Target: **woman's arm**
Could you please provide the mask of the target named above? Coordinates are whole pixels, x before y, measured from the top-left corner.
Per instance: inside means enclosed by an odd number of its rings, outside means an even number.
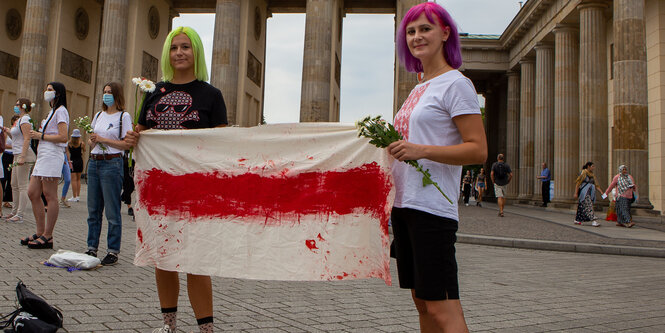
[[[56,143],[66,143],[68,140],[67,130],[68,126],[67,122],[60,122],[57,126],[58,130],[58,134],[45,134],[42,132],[34,131],[30,131],[30,138],[40,140]]]
[[[30,146],[30,139],[31,139],[29,134],[32,130],[32,125],[28,122],[27,122],[20,125],[21,132],[24,133],[23,138],[23,144],[21,153],[21,157],[24,159],[27,153],[27,149],[31,149]],[[22,164],[20,160],[19,158],[19,164]]]
[[[389,153],[395,158],[400,161],[411,160],[416,160],[424,158],[437,162],[452,165],[463,165],[484,163],[487,158],[487,144],[484,130],[481,115],[477,114],[468,114],[455,117],[453,120],[457,127],[459,132],[462,137],[463,143],[451,146],[420,145],[401,140],[394,142],[387,147]]]
[[[102,144],[116,148],[116,149],[125,150],[129,149],[132,146],[124,140],[116,140],[100,137],[102,136],[95,135],[96,140],[93,140],[93,143],[102,143]]]
[[[608,195],[611,191],[618,183],[618,175],[615,175],[613,178],[612,182],[610,184],[607,189],[604,193],[604,194]]]

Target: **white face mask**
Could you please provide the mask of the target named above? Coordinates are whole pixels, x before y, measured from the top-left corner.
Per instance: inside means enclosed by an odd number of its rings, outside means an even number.
[[[45,101],[50,102],[55,99],[55,91],[45,91],[44,93],[44,97]]]

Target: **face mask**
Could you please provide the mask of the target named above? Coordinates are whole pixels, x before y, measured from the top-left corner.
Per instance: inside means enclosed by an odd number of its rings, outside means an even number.
[[[50,102],[55,99],[55,91],[45,91],[44,93],[44,97],[45,101]]]
[[[14,109],[13,109],[16,114],[20,114],[20,110],[19,106],[14,106]]]
[[[108,107],[112,106],[114,103],[114,98],[112,94],[103,94],[103,103]]]

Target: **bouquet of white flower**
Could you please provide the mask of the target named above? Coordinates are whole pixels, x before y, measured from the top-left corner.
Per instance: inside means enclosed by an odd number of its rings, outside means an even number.
[[[93,133],[94,131],[92,127],[90,118],[87,116],[83,116],[85,117],[80,117],[74,120],[75,125],[79,128],[87,133]],[[101,143],[97,143],[104,153],[107,149],[102,143]]]
[[[393,125],[388,123],[379,116],[373,118],[369,116],[355,123],[359,133],[358,136],[362,136],[370,139],[369,143],[380,148],[385,148],[393,142],[403,139],[402,135],[395,129]],[[416,160],[406,160],[404,162],[416,168],[423,176],[422,181],[423,187],[429,185],[434,185],[437,189],[451,204],[453,203],[448,196],[444,193],[436,182],[432,180],[431,175],[428,169],[424,169]]]
[[[133,84],[136,85],[135,90],[135,107],[133,121],[134,126],[138,123],[138,119],[146,97],[147,93],[153,93],[156,87],[155,83],[145,78],[141,77],[136,77],[132,79]],[[133,148],[130,148],[129,158],[128,162],[130,168],[133,163]],[[141,100],[140,104],[138,103],[139,93],[141,96]]]

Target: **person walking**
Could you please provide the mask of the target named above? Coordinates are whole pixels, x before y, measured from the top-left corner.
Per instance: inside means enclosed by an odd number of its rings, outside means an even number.
[[[631,205],[638,198],[637,186],[631,174],[629,174],[627,166],[621,165],[618,169],[619,173],[613,177],[612,182],[604,193],[606,197],[615,187],[617,192],[616,199],[615,208],[617,220],[617,226],[630,228],[634,225],[630,211]]]
[[[474,187],[476,190],[478,194],[476,205],[476,206],[481,207],[482,200],[486,186],[486,176],[484,168],[481,168],[476,178]]]
[[[546,207],[550,201],[550,191],[551,177],[551,173],[547,166],[547,165],[544,161],[542,164],[542,169],[540,175],[536,177],[542,182],[541,190],[542,192],[542,199],[543,203],[542,203],[541,207]]]
[[[94,132],[89,135],[88,143],[91,148],[91,153],[87,168],[88,190],[87,204],[88,210],[88,219],[87,254],[96,258],[99,245],[102,226],[102,216],[104,212],[108,223],[107,238],[107,254],[101,261],[102,265],[109,266],[117,263],[120,250],[122,231],[121,204],[120,199],[123,179],[122,158],[123,151],[130,148],[130,144],[123,140],[127,133],[132,127],[132,117],[124,110],[125,102],[122,85],[116,82],[110,82],[103,87],[102,110],[95,115],[91,124]]]
[[[227,126],[226,108],[221,91],[206,82],[208,78],[202,42],[197,32],[189,27],[178,27],[169,33],[164,43],[161,66],[164,77],[162,82],[157,83],[155,91],[146,96],[135,131],[129,131],[126,140],[134,145],[139,141],[141,131],[152,128],[168,130],[173,129],[191,129],[221,127]],[[212,286],[211,277],[187,273],[187,288],[191,305],[201,333],[213,332],[213,315]],[[155,330],[155,332],[175,332],[179,289],[179,274],[175,271],[167,271],[155,267],[156,284],[164,323],[163,327]],[[171,106],[169,100],[187,100],[190,104],[189,109],[165,112]]]
[[[83,145],[81,138],[81,134],[79,129],[74,129],[72,132],[71,138],[68,144],[67,148],[72,166],[71,177],[72,197],[66,200],[69,202],[80,202],[81,176],[83,169],[83,159],[82,157],[85,152],[85,145]]]
[[[395,117],[394,124],[404,139],[394,142],[386,148],[397,161],[417,160],[434,175],[441,188],[452,197],[458,196],[462,165],[483,163],[487,155],[486,139],[476,92],[472,82],[457,69],[462,65],[459,36],[456,25],[448,12],[435,2],[426,2],[414,6],[406,13],[397,30],[396,45],[400,61],[408,72],[422,72],[422,80],[413,89]],[[414,168],[404,163],[395,163],[392,170],[395,181],[396,194],[391,215],[400,288],[411,289],[411,297],[418,312],[421,332],[468,332],[460,300],[455,245],[459,219],[457,201],[450,203],[432,186],[422,186],[422,175]]]
[[[469,206],[469,200],[471,188],[472,181],[473,179],[470,170],[466,170],[466,174],[463,178],[463,190],[464,202],[465,206]]]
[[[34,105],[28,98],[19,98],[14,108],[14,112],[18,111],[19,119],[11,129],[10,134],[12,138],[12,150],[16,164],[12,169],[12,179],[11,179],[13,206],[10,215],[5,219],[9,222],[22,223],[24,217],[26,206],[29,200],[28,193],[28,188],[31,165],[36,161],[36,155],[30,144],[30,133],[32,129],[32,121],[29,115]],[[36,239],[38,235],[34,234],[21,240],[21,245],[27,245],[29,241]]]
[[[39,249],[54,248],[53,233],[58,217],[59,209],[57,190],[59,180],[62,174],[62,170],[65,159],[64,153],[68,136],[69,114],[67,110],[66,89],[61,82],[52,82],[47,85],[44,98],[52,108],[46,118],[40,131],[30,130],[29,135],[31,139],[39,140],[39,146],[34,168],[28,186],[28,193],[36,223],[36,234],[38,238],[27,243],[29,249]],[[45,211],[45,206],[41,198],[42,192],[47,202],[47,215]]]
[[[593,206],[597,197],[595,193],[596,189],[602,193],[602,189],[596,184],[593,172],[595,169],[595,165],[591,162],[586,162],[582,168],[582,170],[575,183],[575,190],[574,197],[578,200],[578,205],[574,224],[581,225],[585,222],[592,221],[592,226],[596,227],[600,226],[594,213]]]
[[[498,216],[504,217],[505,196],[507,192],[506,188],[512,179],[513,175],[510,166],[505,162],[505,158],[503,154],[498,154],[497,161],[492,164],[490,176],[494,187],[495,194],[499,208]]]

